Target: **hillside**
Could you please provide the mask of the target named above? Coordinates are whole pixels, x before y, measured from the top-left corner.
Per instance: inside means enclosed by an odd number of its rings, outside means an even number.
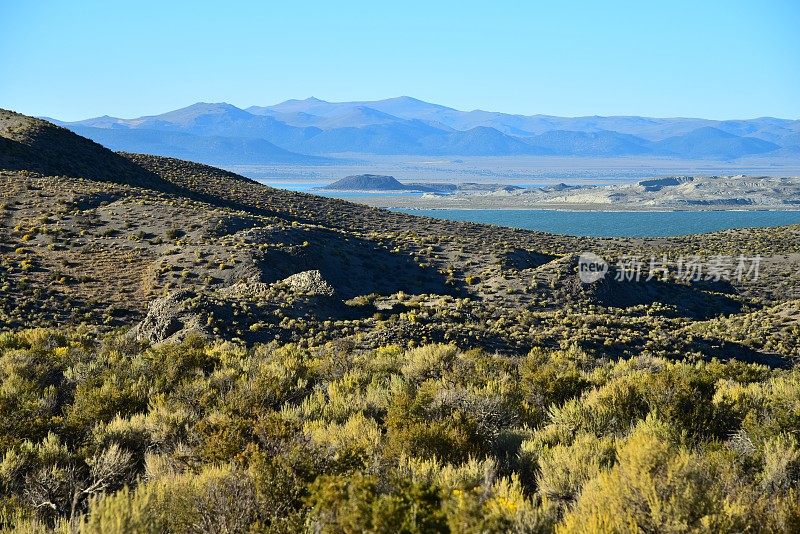
[[[767,154],[778,157],[795,157],[800,146],[800,121],[770,118],[724,121],[684,118],[523,116],[477,110],[466,112],[405,97],[372,102],[328,102],[314,98],[289,101],[272,106],[253,106],[244,110],[225,103],[200,103],[159,115],[123,120],[107,116],[61,124],[95,140],[125,151],[142,151],[184,158],[202,156],[205,151],[187,152],[187,142],[174,147],[176,133],[202,137],[206,146],[212,144],[206,137],[230,145],[224,163],[240,158],[242,163],[282,163],[290,160],[265,142],[294,153],[294,161],[303,161],[299,154],[330,155],[337,154],[503,156],[536,155],[593,157],[646,156],[694,159],[729,160]],[[262,144],[239,149],[243,139],[258,139]],[[154,131],[171,133],[161,141],[155,136]]]
[[[614,349],[631,354],[643,346],[653,328],[663,329],[666,337],[650,350],[676,356],[695,349],[671,337],[671,331],[698,315],[690,302],[709,303],[701,315],[714,316],[727,310],[772,304],[787,296],[784,287],[796,278],[798,230],[791,228],[734,231],[674,240],[591,240],[408,216],[340,201],[266,187],[228,172],[173,159],[114,153],[54,125],[6,112],[3,124],[4,142],[37,149],[16,149],[3,174],[3,238],[2,323],[9,327],[85,322],[122,326],[143,318],[150,304],[159,296],[186,290],[206,299],[228,301],[203,320],[215,323],[223,334],[250,340],[274,338],[298,340],[311,331],[322,341],[332,332],[318,329],[317,320],[341,321],[339,333],[349,332],[364,345],[409,337],[444,341],[452,339],[514,351],[539,343],[554,345],[575,333],[559,315],[568,306],[579,330],[588,307],[610,321],[609,337],[620,328],[631,341]],[[592,289],[573,284],[574,255],[588,249],[610,258],[636,253],[646,258],[664,254],[764,254],[763,277],[755,284],[734,284],[723,293],[673,282],[632,284],[619,290],[637,295],[635,308],[615,307]],[[318,270],[339,297],[326,300],[324,316],[304,317],[315,307],[300,296],[291,326],[283,320],[281,280],[298,272]],[[259,284],[269,297],[262,301],[243,301],[247,326],[225,315],[240,313],[223,290],[238,284]],[[666,303],[675,308],[641,317],[641,307]],[[471,321],[443,322],[438,314],[443,310]],[[19,287],[37,288],[40,298],[20,297]],[[604,345],[593,333],[586,340],[587,347]],[[535,338],[522,334],[537,324]],[[722,346],[708,355],[725,356]]]
[[[0,532],[488,532],[590,532],[601,526],[610,531],[785,532],[800,519],[797,496],[800,330],[800,226],[739,230],[666,239],[588,239],[410,216],[323,197],[272,188],[208,165],[152,155],[115,153],[56,125],[10,112],[1,112],[0,131]],[[721,276],[726,262],[742,257],[759,257],[758,276]],[[610,260],[607,277],[585,279],[588,251]],[[662,261],[649,277],[633,278],[634,259]],[[715,266],[718,276],[686,277],[687,261]],[[672,182],[646,182],[640,188],[672,187]]]
[[[0,168],[9,171],[33,171],[52,176],[81,177],[99,181],[106,181],[158,189],[176,189],[174,185],[132,163],[124,157],[113,153],[102,146],[83,137],[73,135],[67,130],[53,125],[47,122],[23,116],[0,108]]]

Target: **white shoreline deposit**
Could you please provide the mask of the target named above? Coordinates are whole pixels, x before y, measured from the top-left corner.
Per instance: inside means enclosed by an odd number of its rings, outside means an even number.
[[[469,191],[459,190],[451,194],[426,194],[419,196],[388,196],[352,197],[348,200],[380,207],[416,209],[545,209],[614,211],[619,210],[639,211],[644,210],[660,211],[683,210],[800,210],[800,177],[757,177],[738,175],[734,176],[681,176],[649,179],[630,184],[591,186],[569,186],[562,184],[554,187],[488,191]]]

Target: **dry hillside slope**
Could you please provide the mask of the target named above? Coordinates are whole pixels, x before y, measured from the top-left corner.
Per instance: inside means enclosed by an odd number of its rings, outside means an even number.
[[[0,128],[0,329],[85,324],[98,329],[132,328],[132,334],[151,341],[181,338],[190,332],[251,342],[277,339],[313,346],[338,338],[360,347],[445,341],[509,353],[524,353],[532,347],[576,344],[599,355],[654,354],[677,358],[735,357],[784,366],[800,355],[796,337],[780,344],[753,344],[730,332],[740,315],[784,313],[780,304],[798,297],[800,262],[800,227],[749,229],[670,239],[595,239],[566,237],[490,226],[413,217],[333,199],[269,188],[227,171],[185,161],[145,155],[116,153],[44,121],[2,110]],[[762,255],[760,278],[749,283],[684,283],[671,276],[661,281],[581,283],[576,274],[576,256],[587,249],[610,259],[621,256]],[[707,321],[705,329],[686,330],[698,321]]]

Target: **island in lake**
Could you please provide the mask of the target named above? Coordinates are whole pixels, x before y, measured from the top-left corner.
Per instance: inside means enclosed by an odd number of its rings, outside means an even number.
[[[369,174],[348,176],[318,189],[322,191],[379,193],[396,193],[401,192],[414,193],[423,193],[434,196],[442,195],[488,193],[501,191],[509,193],[524,190],[524,188],[515,185],[488,183],[465,182],[457,184],[432,182],[428,183],[402,183],[392,176]]]

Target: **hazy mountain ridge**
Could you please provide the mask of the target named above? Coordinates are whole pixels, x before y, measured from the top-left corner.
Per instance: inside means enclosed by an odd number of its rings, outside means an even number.
[[[300,154],[283,149],[264,139],[247,137],[201,136],[183,132],[152,129],[104,128],[77,125],[70,127],[74,132],[91,139],[113,150],[147,153],[193,160],[205,163],[230,164],[262,164],[275,163],[298,164],[322,164],[329,160],[325,158]]]
[[[61,125],[120,150],[142,151],[211,162],[290,163],[303,162],[303,154],[325,155],[343,153],[410,155],[541,155],[602,157],[647,155],[693,159],[734,159],[752,155],[800,156],[800,121],[771,118],[720,121],[690,118],[654,118],[630,116],[566,118],[542,115],[524,116],[478,110],[465,112],[407,97],[368,102],[328,102],[313,98],[302,100],[290,100],[273,106],[240,108],[224,103],[200,103],[159,115],[124,120],[106,116]],[[98,130],[121,131],[147,130],[192,135],[196,138],[167,137],[160,141],[156,134],[112,134]],[[262,144],[243,141],[258,139]]]

